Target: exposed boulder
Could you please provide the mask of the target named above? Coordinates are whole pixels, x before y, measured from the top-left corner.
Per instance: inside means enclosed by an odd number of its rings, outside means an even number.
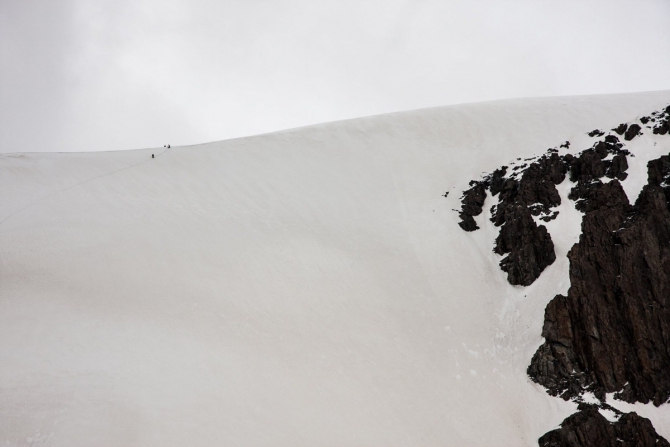
[[[625,133],[624,138],[627,142],[631,140],[635,137],[639,135],[641,135],[641,127],[637,124],[633,124],[628,127],[628,128]]]

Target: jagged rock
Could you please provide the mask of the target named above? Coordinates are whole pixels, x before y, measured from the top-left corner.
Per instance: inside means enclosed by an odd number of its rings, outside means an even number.
[[[670,106],[667,106],[663,112],[653,112],[650,121],[655,123],[653,129],[653,133],[657,135],[664,135],[670,132]]]
[[[567,168],[562,158],[553,153],[540,158],[535,162],[530,164],[521,176],[520,180],[509,179],[503,183],[499,180],[500,187],[496,188],[496,192],[492,189],[493,196],[500,192],[498,209],[501,214],[507,205],[521,204],[528,207],[538,205],[534,208],[533,215],[537,215],[548,212],[550,208],[560,205],[561,200],[555,185],[562,183],[565,178]],[[498,226],[504,224],[505,220],[501,215],[493,215],[493,222]]]
[[[566,156],[566,161],[568,161],[570,169],[570,180],[573,182],[586,183],[604,176],[606,172],[607,167],[602,160],[606,155],[599,154],[595,149],[589,149],[581,153],[580,157]]]
[[[610,162],[606,162],[607,167],[606,176],[609,178],[616,178],[623,181],[629,175],[624,171],[627,171],[628,167],[627,157],[621,153],[614,156]]]
[[[568,154],[564,158],[570,167],[570,179],[577,184],[571,191],[568,197],[572,200],[577,201],[576,208],[581,211],[581,200],[588,195],[590,190],[597,187],[603,183],[599,181],[603,176],[624,180],[627,176],[628,165],[626,156],[629,152],[623,149],[623,145],[619,141],[617,137],[609,134],[605,139],[594,144],[593,148],[583,151],[578,158]],[[604,160],[609,154],[617,154],[610,160]]]
[[[470,232],[478,228],[472,216],[481,214],[487,189],[499,202],[491,208],[491,221],[501,228],[493,251],[505,256],[499,264],[512,285],[530,285],[555,258],[553,242],[545,227],[537,224],[534,217],[547,222],[557,217],[558,212],[551,210],[562,202],[557,188],[568,172],[575,185],[568,196],[584,214],[580,239],[569,252],[571,286],[566,296],[558,295],[547,305],[542,335],[546,340],[533,357],[527,371],[532,380],[544,386],[551,395],[577,399],[586,389],[603,402],[608,392],[627,402],[652,402],[658,406],[670,399],[670,314],[670,155],[648,163],[649,179],[634,206],[630,204],[620,182],[627,178],[629,153],[616,135],[608,135],[577,156],[570,154],[559,156],[556,148],[529,164],[516,165],[509,176],[505,165],[479,182],[472,182],[463,197],[460,226]],[[657,435],[650,422],[634,413],[621,416],[617,422],[611,424],[593,407],[580,403],[580,412],[565,420],[562,427],[547,434],[539,440],[542,447],[631,446],[670,446],[666,440]],[[654,134],[670,133],[670,109],[669,105],[666,110],[641,119],[642,124],[654,123]],[[628,141],[641,134],[641,125],[623,123],[613,130]],[[603,136],[605,132],[595,129],[588,136]],[[560,147],[570,148],[568,141]]]
[[[490,191],[493,196],[497,195],[502,189],[504,185],[505,181],[505,176],[507,172],[507,166],[503,166],[499,169],[498,169],[492,174],[490,182]]]
[[[670,447],[670,443],[657,433],[649,420],[638,415],[634,412],[622,415],[616,422],[609,422],[598,410],[597,406],[581,404],[578,412],[565,419],[559,428],[542,436],[538,441],[539,447]]]
[[[532,163],[524,170],[519,180],[511,178],[504,180],[501,176],[505,173],[496,171],[491,178],[491,191],[494,196],[499,194],[499,204],[492,209],[492,222],[501,228],[493,251],[501,255],[509,254],[500,263],[501,269],[507,273],[510,284],[527,286],[533,283],[547,266],[555,261],[554,245],[548,232],[543,225],[537,225],[532,216],[544,215],[550,220],[558,215],[549,213],[551,208],[560,205],[561,199],[555,186],[565,179],[567,168],[562,158],[553,152]]]
[[[631,206],[617,179],[605,184],[599,181],[586,183],[573,189],[574,195],[580,198],[577,207],[585,213],[579,242],[569,251],[571,286],[567,296],[558,295],[546,308],[543,336],[546,340],[533,357],[528,372],[532,379],[546,387],[551,394],[569,398],[588,388],[601,398],[606,393],[617,392],[616,397],[629,402],[652,402],[657,406],[667,401],[670,394],[670,274],[670,156],[664,156],[648,163],[648,183],[643,189],[635,205]]]
[[[655,134],[666,135],[669,131],[670,133],[670,123],[666,122],[663,123],[658,125],[654,127],[653,132]]]
[[[641,135],[641,127],[637,124],[633,124],[628,127],[628,128],[625,133],[624,138],[627,142],[631,140],[635,137],[639,135]]]
[[[502,167],[480,181],[472,181],[468,190],[464,192],[460,214],[461,221],[459,225],[467,232],[479,229],[473,217],[481,214],[487,188],[494,197],[498,195],[498,204],[491,208],[491,221],[501,229],[493,250],[500,255],[507,255],[500,263],[500,268],[508,274],[508,281],[514,285],[531,285],[544,269],[555,261],[554,247],[551,237],[544,226],[536,224],[533,215],[546,222],[556,218],[559,213],[551,210],[562,202],[556,186],[563,182],[569,169],[571,181],[578,183],[570,193],[569,198],[578,201],[577,206],[581,210],[583,199],[589,195],[591,190],[603,183],[598,180],[605,176],[623,181],[627,176],[628,163],[626,157],[629,153],[615,135],[607,135],[604,139],[595,143],[593,147],[576,156],[569,154],[559,157],[557,149],[551,149],[543,156],[530,163],[515,166],[508,177],[508,166]],[[637,124],[625,128],[636,135],[641,130]],[[601,131],[595,130],[589,134],[604,135]],[[569,147],[567,140],[561,147]]]
[[[528,208],[520,204],[504,207],[503,219],[505,223],[501,228],[494,250],[498,254],[503,255],[509,253],[500,263],[501,269],[507,273],[510,284],[527,286],[533,283],[539,276],[544,269],[555,261],[554,245],[548,232],[543,225],[537,226]]]
[[[653,133],[659,135],[664,135],[670,132],[670,113],[666,108],[666,113],[662,115],[657,115],[658,119],[653,129]]]
[[[596,129],[588,133],[588,136],[593,137],[599,137],[604,135],[604,132],[598,129]]]
[[[473,217],[481,214],[483,205],[486,198],[486,184],[482,182],[472,181],[470,184],[471,188],[465,191],[461,202],[462,204],[462,209],[459,215],[462,221],[458,224],[464,231],[474,231],[479,229]]]

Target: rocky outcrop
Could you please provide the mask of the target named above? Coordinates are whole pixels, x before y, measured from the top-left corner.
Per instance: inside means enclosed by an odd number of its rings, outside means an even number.
[[[660,135],[664,135],[670,133],[670,105],[662,111],[658,112],[653,112],[650,116],[641,118],[640,121],[648,127],[652,129],[653,134]],[[648,125],[646,124],[651,123]]]
[[[459,224],[466,232],[479,229],[473,217],[481,214],[488,190],[499,202],[491,208],[491,220],[500,230],[493,249],[495,253],[505,256],[500,263],[501,269],[506,272],[509,284],[527,286],[532,284],[555,259],[554,244],[545,226],[538,223],[535,218],[545,222],[555,219],[559,213],[553,209],[562,203],[556,186],[564,181],[569,169],[571,181],[578,183],[569,197],[574,200],[581,200],[581,196],[587,194],[593,182],[605,176],[622,180],[626,178],[628,152],[616,136],[608,135],[605,139],[595,143],[593,147],[576,156],[570,154],[559,156],[556,149],[551,149],[544,155],[531,162],[515,166],[508,175],[509,169],[505,165],[480,181],[470,181],[470,188],[463,193]],[[570,143],[566,141],[561,147],[568,148]]]
[[[537,160],[511,168],[502,167],[480,181],[473,181],[463,196],[460,226],[469,232],[478,229],[473,217],[481,214],[488,191],[499,200],[491,209],[491,220],[500,230],[493,251],[505,256],[499,264],[512,285],[530,285],[555,258],[553,242],[545,227],[537,224],[536,218],[547,222],[556,217],[557,211],[552,210],[562,202],[556,187],[568,174],[574,185],[568,197],[583,214],[581,239],[569,252],[571,286],[566,296],[558,295],[546,306],[542,335],[546,340],[533,357],[527,371],[532,380],[544,386],[551,395],[580,402],[579,411],[565,420],[560,428],[547,433],[538,440],[541,447],[631,446],[670,446],[668,442],[657,434],[650,421],[633,413],[623,414],[604,403],[608,392],[627,402],[652,402],[658,406],[670,400],[670,240],[670,154],[648,163],[648,179],[635,204],[631,205],[620,182],[627,178],[629,152],[616,135],[610,134],[579,154],[558,155],[558,150],[552,149]],[[670,134],[670,111],[670,106],[639,120],[656,135]],[[643,134],[641,125],[624,123],[612,130],[629,141]],[[581,396],[589,390],[601,401],[599,406],[584,403]],[[617,414],[615,422],[609,422],[600,412],[598,406]],[[605,133],[597,129],[589,133],[589,137],[602,137]],[[560,147],[567,149],[571,146],[566,142]]]
[[[547,340],[535,354],[528,369],[531,378],[546,387],[551,394],[568,398],[576,396],[584,389],[592,390],[602,400],[605,393],[617,392],[616,397],[629,402],[650,402],[659,405],[670,399],[670,276],[670,156],[664,156],[648,163],[648,183],[643,189],[635,205],[631,206],[619,182],[615,179],[609,183],[593,182],[575,192],[580,210],[584,212],[580,241],[569,252],[571,286],[567,296],[558,295],[547,305],[542,336]]]
[[[623,181],[627,175],[625,172],[628,167],[626,156],[630,154],[623,146],[615,136],[609,135],[605,139],[594,144],[593,148],[583,151],[578,157],[568,154],[563,157],[568,164],[570,171],[570,181],[577,182],[580,187],[587,185],[591,182],[606,176],[610,178],[616,178]],[[611,154],[612,158],[608,158]]]
[[[495,253],[502,255],[508,254],[500,261],[500,267],[507,275],[509,284],[527,286],[533,283],[547,266],[552,264],[556,259],[553,242],[545,226],[536,224],[528,208],[517,203],[506,207],[498,214],[505,222],[502,226],[494,248]]]
[[[636,136],[641,135],[641,128],[638,124],[634,123],[629,126],[627,123],[624,123],[613,129],[617,134],[624,136],[625,141],[629,141],[636,137]]]
[[[472,181],[470,183],[470,189],[464,192],[461,203],[462,203],[462,208],[459,215],[462,221],[458,224],[462,229],[470,232],[479,229],[473,217],[481,214],[483,205],[486,198],[486,189],[487,185],[484,182]]]
[[[577,157],[568,154],[564,157],[570,168],[570,180],[576,183],[569,194],[568,198],[576,202],[576,208],[584,213],[584,201],[593,191],[603,185],[601,178],[606,177],[612,179],[625,180],[628,174],[625,172],[628,168],[627,158],[628,152],[615,136],[609,135],[604,140],[596,143],[592,149],[585,150]],[[608,159],[611,154],[612,158]]]
[[[628,128],[625,133],[624,138],[627,141],[629,141],[636,137],[636,136],[641,135],[641,127],[637,124],[633,124],[628,127]]]
[[[649,420],[640,416],[633,412],[620,416],[616,422],[610,422],[601,414],[597,406],[581,404],[580,411],[563,420],[560,428],[549,432],[542,436],[538,442],[540,447],[670,447],[670,443],[657,433]]]
[[[562,158],[552,152],[540,158],[526,167],[521,174],[506,179],[501,177],[500,171],[496,171],[491,178],[491,192],[494,196],[499,194],[498,204],[493,207],[491,221],[501,229],[495,243],[494,252],[501,255],[508,255],[500,261],[500,268],[507,273],[510,284],[527,286],[533,283],[547,266],[552,264],[556,259],[552,240],[545,226],[536,223],[532,216],[542,216],[546,221],[557,217],[557,212],[552,213],[550,209],[561,204],[561,198],[556,188],[565,178],[567,168]]]

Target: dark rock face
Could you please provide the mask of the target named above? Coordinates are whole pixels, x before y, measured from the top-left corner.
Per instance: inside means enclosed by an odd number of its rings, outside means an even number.
[[[509,254],[499,262],[501,269],[508,274],[508,280],[510,284],[527,286],[533,283],[547,266],[552,264],[556,258],[554,250],[554,245],[545,226],[536,224],[528,208],[522,205],[511,205],[503,208],[503,212],[498,213],[499,217],[506,223],[502,225],[494,250],[499,255]]]
[[[555,258],[553,242],[545,227],[536,223],[535,218],[545,221],[553,220],[559,212],[551,210],[562,202],[556,186],[565,180],[567,172],[575,184],[568,197],[583,214],[581,239],[569,252],[571,286],[566,296],[558,295],[546,306],[542,335],[546,340],[533,357],[527,371],[532,380],[544,386],[551,395],[580,402],[579,412],[566,419],[560,427],[539,438],[540,447],[616,447],[651,446],[670,447],[669,443],[657,434],[650,422],[634,413],[623,414],[604,403],[607,393],[615,393],[614,397],[629,402],[652,402],[657,406],[670,401],[670,154],[648,163],[648,183],[632,206],[620,183],[627,178],[629,152],[617,136],[610,134],[579,154],[559,156],[556,148],[531,163],[513,167],[510,174],[505,166],[479,181],[472,181],[462,200],[461,227],[469,232],[478,229],[473,217],[481,214],[488,189],[499,201],[491,209],[491,220],[500,230],[493,251],[506,256],[499,265],[513,285],[530,285]],[[670,134],[670,109],[669,105],[665,110],[639,120],[656,135]],[[628,141],[642,134],[641,125],[624,123],[612,130]],[[592,392],[602,403],[598,406],[583,403],[580,396],[586,391]],[[618,421],[611,423],[600,414],[598,407],[610,409],[618,415]],[[587,135],[601,138],[605,133],[597,129]],[[560,147],[570,148],[568,141]]]
[[[657,433],[649,420],[639,416],[634,412],[623,415],[615,422],[611,423],[601,414],[596,406],[581,404],[579,412],[572,415],[564,420],[560,428],[547,433],[540,438],[538,442],[540,447],[670,447],[670,443]]]
[[[653,112],[650,116],[646,116],[639,119],[648,128],[652,129],[654,135],[664,135],[670,133],[670,105],[662,111]]]
[[[555,259],[554,245],[550,235],[543,225],[538,225],[534,216],[545,222],[555,219],[559,212],[551,210],[562,203],[556,186],[564,181],[569,169],[571,181],[578,183],[569,197],[574,200],[580,199],[592,186],[592,182],[605,176],[622,180],[627,177],[627,152],[616,136],[609,135],[604,140],[596,142],[593,148],[583,151],[578,157],[571,155],[559,156],[554,148],[531,163],[527,163],[514,167],[508,176],[508,166],[502,167],[480,181],[470,181],[470,188],[463,194],[459,225],[466,231],[476,231],[478,227],[473,217],[481,214],[488,189],[493,197],[498,196],[498,204],[491,207],[492,223],[501,229],[494,246],[494,252],[500,255],[507,255],[500,263],[501,269],[507,273],[509,284],[527,286],[532,284]],[[562,147],[568,147],[570,142],[565,142]]]
[[[664,113],[658,113],[656,119],[657,123],[653,128],[653,133],[655,134],[664,135],[670,132],[670,106],[666,108]]]
[[[561,199],[555,186],[565,179],[567,169],[563,160],[555,153],[551,153],[530,164],[523,172],[520,179],[512,178],[505,180],[500,177],[500,172],[496,171],[492,176],[491,191],[493,195],[499,194],[499,204],[492,209],[492,222],[501,228],[493,251],[501,255],[509,254],[500,263],[501,269],[507,273],[510,284],[527,286],[533,283],[547,266],[555,261],[554,245],[548,232],[543,225],[538,225],[532,217],[543,215],[545,220],[550,220],[556,217],[558,213],[550,213],[551,208],[560,205]]]
[[[475,231],[479,228],[474,218],[482,213],[488,190],[493,197],[498,196],[498,204],[491,208],[492,222],[501,229],[495,243],[494,252],[506,256],[500,263],[500,268],[508,274],[508,280],[512,285],[531,285],[555,259],[554,247],[550,235],[544,226],[536,222],[536,218],[547,223],[557,217],[558,212],[551,210],[562,203],[556,187],[562,182],[569,171],[571,181],[577,183],[568,196],[575,201],[578,210],[585,211],[587,197],[609,192],[609,187],[600,192],[595,191],[605,184],[600,180],[604,177],[621,181],[627,178],[628,161],[626,157],[630,154],[616,135],[611,134],[577,155],[567,154],[559,157],[557,149],[551,149],[543,156],[534,161],[513,167],[510,174],[506,165],[479,181],[470,181],[470,188],[463,193],[459,226],[466,231]],[[654,133],[670,132],[670,113],[667,107],[665,111],[652,113],[651,117],[644,117],[639,121],[654,124]],[[640,125],[623,123],[613,130],[628,141],[643,133]],[[605,133],[596,128],[588,135],[601,137]],[[566,141],[560,148],[570,148],[570,143]],[[523,161],[535,160],[531,158]]]
[[[625,133],[624,138],[627,142],[631,140],[635,137],[639,135],[641,135],[641,127],[637,124],[633,124],[628,127],[628,128]]]
[[[555,153],[540,157],[536,162],[530,164],[523,172],[520,179],[510,178],[503,182],[501,178],[498,182],[500,186],[497,190],[492,189],[492,195],[500,194],[499,203],[492,217],[492,221],[498,226],[504,224],[505,220],[501,214],[506,206],[518,204],[531,208],[531,213],[536,216],[546,213],[553,207],[560,205],[561,199],[555,186],[565,179],[567,168],[562,158]]]
[[[652,402],[658,406],[670,399],[670,272],[670,156],[664,156],[648,164],[648,183],[643,189],[635,205],[631,206],[617,179],[607,183],[593,182],[576,193],[580,200],[577,205],[584,213],[580,241],[569,252],[571,286],[567,297],[558,294],[546,308],[543,336],[546,340],[533,357],[528,372],[532,379],[546,387],[552,395],[560,395],[566,399],[578,395],[584,388],[593,391],[597,397],[604,398],[604,393],[617,392],[616,397],[629,402]]]
[[[583,202],[592,189],[596,189],[603,184],[600,179],[606,176],[611,179],[623,180],[627,178],[628,163],[626,157],[629,153],[623,146],[615,136],[609,136],[603,141],[597,142],[592,149],[584,150],[578,158],[569,154],[564,157],[570,167],[570,180],[577,183],[568,196],[571,200],[577,201],[576,208],[583,212],[585,204]],[[610,161],[604,159],[611,154],[615,154]]]
[[[670,131],[670,123],[666,121],[666,122],[659,126],[654,127],[653,132],[655,134],[665,135],[666,134]]]
[[[471,188],[464,192],[462,200],[462,209],[459,215],[462,221],[458,225],[464,230],[470,232],[479,229],[473,217],[481,214],[483,205],[486,198],[486,184],[482,182],[472,181],[470,183]]]
[[[622,180],[626,178],[625,172],[628,167],[626,157],[623,153],[615,155],[611,160],[603,160],[607,156],[609,152],[600,152],[598,149],[599,144],[593,149],[589,149],[583,152],[579,157],[575,157],[569,154],[565,156],[565,160],[569,163],[570,171],[570,180],[578,183],[578,187],[583,187],[589,183],[605,176]]]

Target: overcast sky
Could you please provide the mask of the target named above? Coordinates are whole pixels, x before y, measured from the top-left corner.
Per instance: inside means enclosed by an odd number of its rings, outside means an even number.
[[[0,152],[114,150],[207,142],[316,123],[415,108],[525,96],[547,96],[670,89],[670,0],[255,0],[0,0]]]

